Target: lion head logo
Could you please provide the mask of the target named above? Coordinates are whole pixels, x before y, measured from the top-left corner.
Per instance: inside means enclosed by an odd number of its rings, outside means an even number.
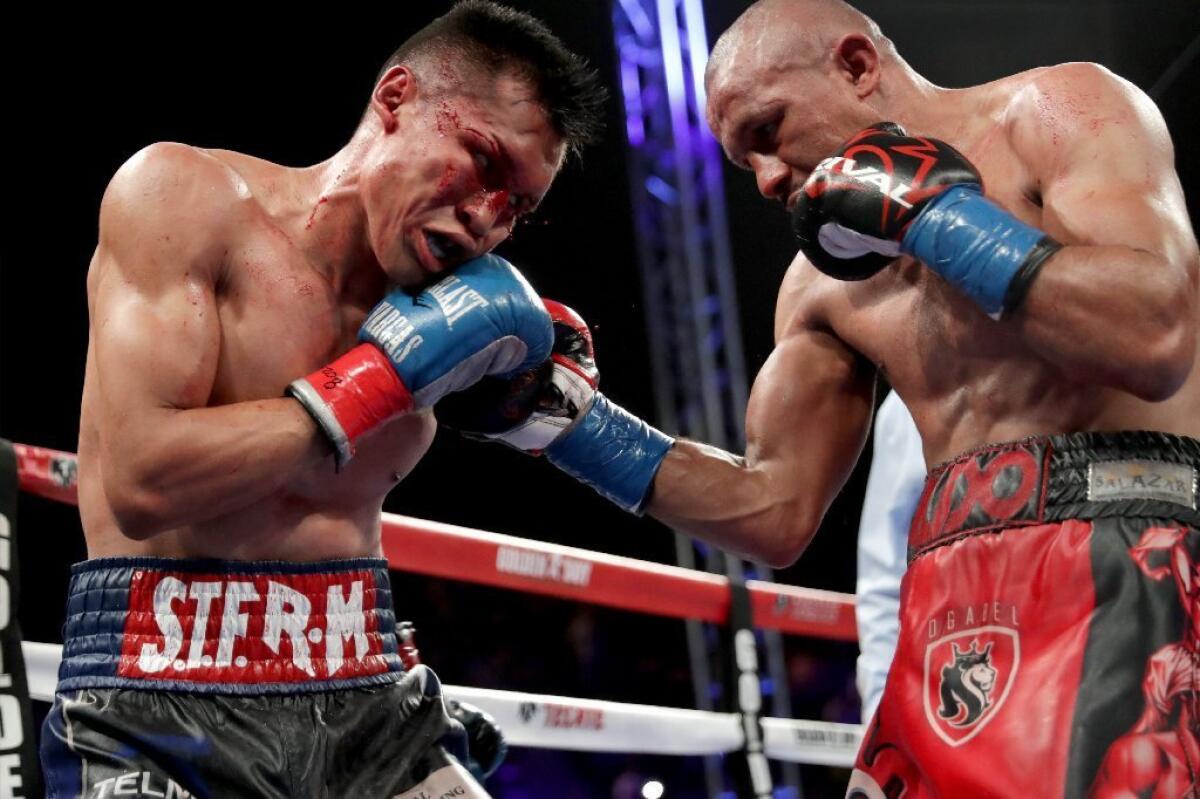
[[[961,651],[956,644],[952,644],[953,659],[941,669],[940,694],[941,704],[937,714],[950,725],[957,728],[969,727],[976,723],[991,704],[990,695],[996,683],[996,670],[991,663],[992,643],[988,643],[981,651],[977,650],[977,642],[972,640],[969,650]]]
[[[924,707],[926,719],[942,740],[951,746],[959,746],[978,735],[1001,710],[1019,674],[1020,641],[1017,629],[998,625],[985,625],[953,633],[930,642],[926,648],[924,662]]]

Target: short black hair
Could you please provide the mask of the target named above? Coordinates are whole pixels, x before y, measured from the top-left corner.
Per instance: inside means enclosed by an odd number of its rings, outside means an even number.
[[[452,9],[406,40],[390,57],[377,75],[377,83],[389,69],[401,64],[418,64],[432,56],[451,56],[460,63],[492,75],[511,70],[530,83],[547,112],[553,127],[563,139],[569,153],[577,154],[600,136],[607,93],[596,74],[582,57],[571,51],[541,21],[530,15],[487,0],[460,0]]]

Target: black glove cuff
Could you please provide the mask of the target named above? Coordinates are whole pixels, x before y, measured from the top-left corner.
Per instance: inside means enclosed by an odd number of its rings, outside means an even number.
[[[1004,297],[1002,318],[1007,318],[1020,307],[1032,284],[1045,262],[1064,246],[1046,234],[1041,238],[1030,251],[1009,284]]]

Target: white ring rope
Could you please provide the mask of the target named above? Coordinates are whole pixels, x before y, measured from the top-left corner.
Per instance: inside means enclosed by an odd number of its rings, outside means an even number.
[[[744,737],[734,714],[446,685],[445,692],[450,697],[474,704],[495,716],[509,745],[566,750],[675,755],[711,755],[738,751]],[[860,725],[762,718],[766,757],[801,763],[849,767],[853,764],[862,733]],[[53,701],[61,652],[60,645],[22,642],[30,697],[38,701]]]

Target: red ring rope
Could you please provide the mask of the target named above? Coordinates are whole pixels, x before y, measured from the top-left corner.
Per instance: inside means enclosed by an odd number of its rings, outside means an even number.
[[[494,586],[663,616],[724,623],[729,615],[730,593],[727,578],[713,574],[398,515],[383,514],[383,548],[391,569]],[[748,580],[754,626],[786,633],[849,641],[857,639],[852,595]],[[24,491],[69,504],[77,504],[76,487],[77,463],[75,454],[14,443],[18,466],[19,486]]]

